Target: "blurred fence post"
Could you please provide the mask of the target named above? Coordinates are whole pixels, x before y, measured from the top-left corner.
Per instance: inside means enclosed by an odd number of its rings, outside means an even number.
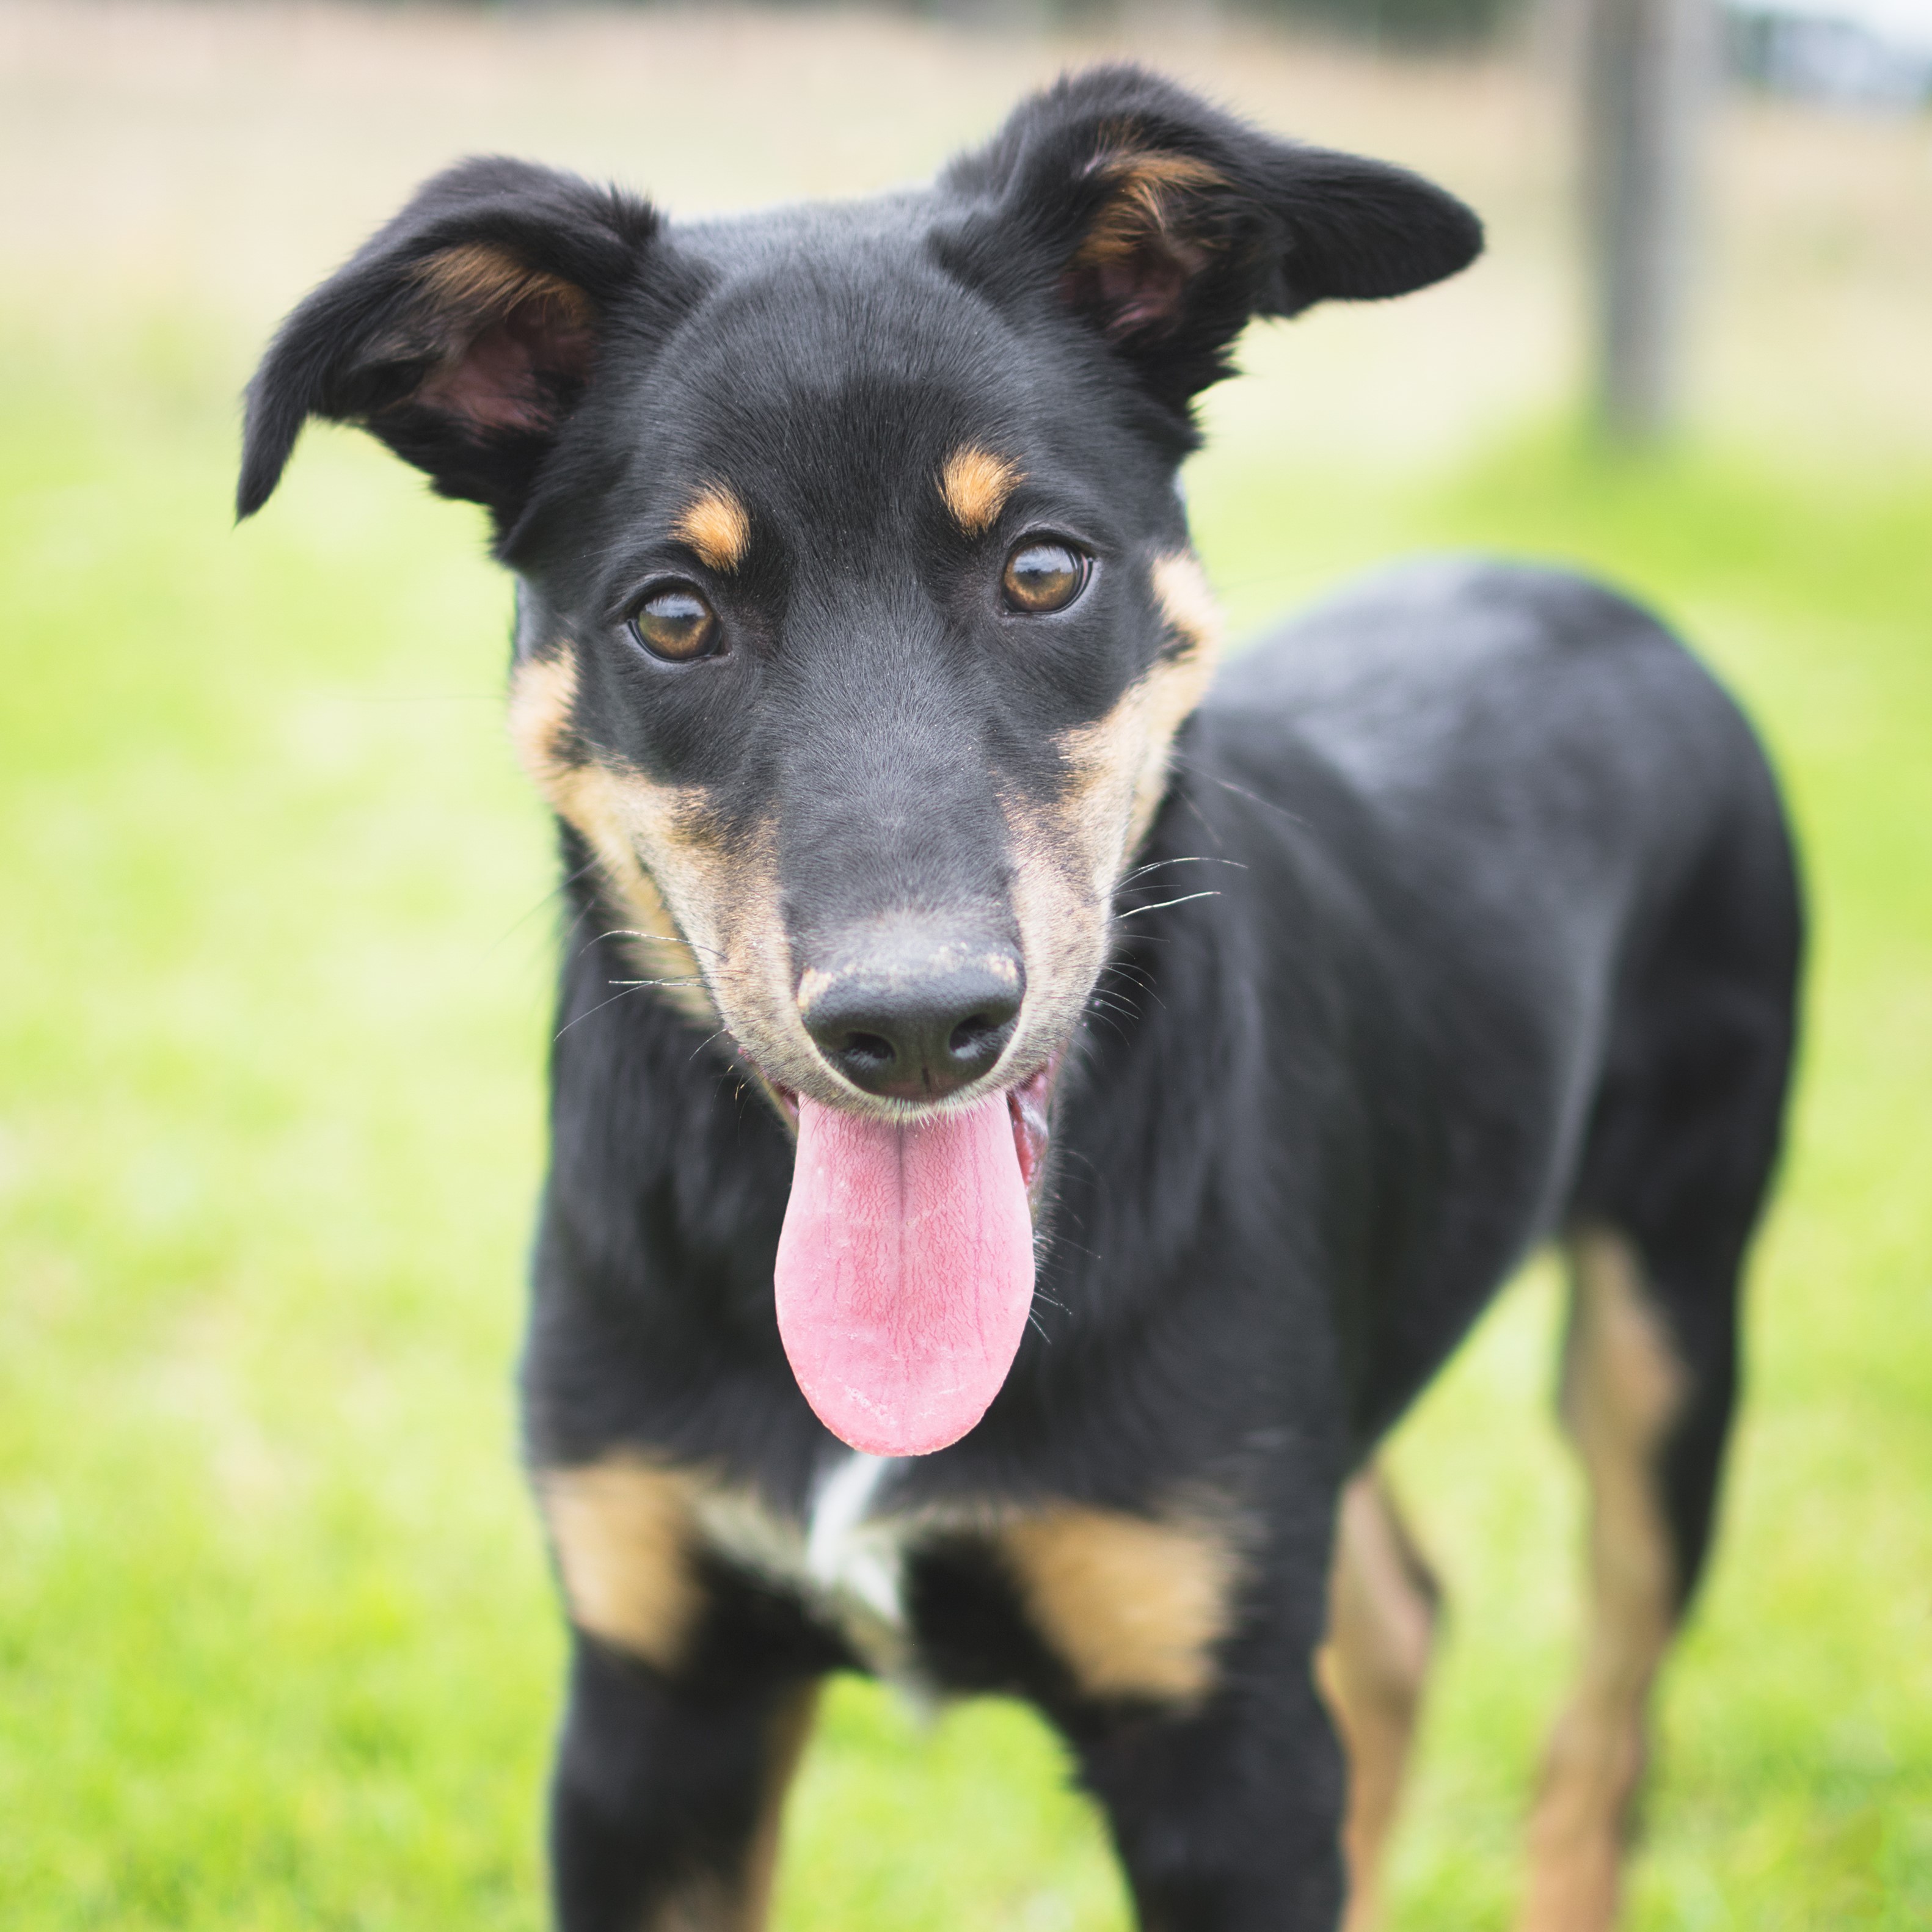
[[[1630,444],[1654,440],[1672,428],[1680,403],[1684,325],[1696,236],[1703,115],[1712,84],[1715,36],[1714,0],[1585,0],[1583,62],[1584,190],[1594,285],[1597,418],[1612,440]]]

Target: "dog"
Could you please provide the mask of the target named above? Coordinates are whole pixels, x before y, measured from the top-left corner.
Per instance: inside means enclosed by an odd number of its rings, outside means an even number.
[[[1140,68],[1114,64],[1063,78],[923,190],[687,226],[623,194],[512,160],[471,160],[436,178],[284,323],[250,388],[238,509],[261,508],[310,416],[362,424],[452,496],[482,503],[518,588],[511,730],[559,826],[569,915],[552,1070],[552,1138],[521,1385],[528,1461],[574,1636],[549,1828],[556,1915],[565,1932],[762,1925],[784,1787],[829,1671],[1029,1699],[1057,1726],[1109,1824],[1142,1926],[1172,1932],[1365,1928],[1423,1685],[1436,1592],[1375,1463],[1378,1444],[1528,1251],[1560,1239],[1574,1276],[1561,1407],[1592,1485],[1589,1637],[1532,1815],[1523,1928],[1582,1932],[1611,1924],[1652,1680],[1704,1564],[1736,1378],[1738,1277],[1779,1147],[1802,936],[1792,851],[1768,763],[1732,700],[1652,616],[1589,582],[1533,568],[1433,560],[1376,579],[1216,667],[1218,626],[1175,480],[1197,439],[1191,408],[1251,319],[1406,293],[1463,269],[1483,241],[1468,208],[1406,171],[1273,137]]]

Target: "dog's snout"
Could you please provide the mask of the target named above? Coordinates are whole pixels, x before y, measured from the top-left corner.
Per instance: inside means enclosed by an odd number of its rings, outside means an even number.
[[[1017,952],[1004,946],[942,948],[922,961],[898,955],[854,966],[832,976],[808,970],[800,988],[804,1024],[826,1059],[854,1084],[874,1095],[912,1101],[937,1100],[957,1090],[992,1067],[1014,1032],[1024,991],[1024,970]]]

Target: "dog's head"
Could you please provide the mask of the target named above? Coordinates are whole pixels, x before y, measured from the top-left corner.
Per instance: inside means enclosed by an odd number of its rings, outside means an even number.
[[[919,193],[688,226],[573,178],[504,160],[467,162],[437,178],[285,324],[250,388],[240,509],[261,506],[311,414],[363,424],[452,495],[484,503],[521,591],[512,726],[526,765],[595,862],[610,913],[667,998],[728,1040],[782,1106],[830,1150],[932,1121],[983,1165],[988,1120],[1016,1138],[1022,1190],[1036,1169],[1046,1090],[1107,957],[1112,896],[1166,793],[1171,744],[1210,675],[1216,626],[1174,487],[1196,393],[1227,372],[1229,346],[1250,317],[1406,292],[1460,269],[1480,248],[1479,225],[1460,202],[1400,170],[1270,138],[1138,69],[1112,67],[1069,79],[1022,106],[992,142]]]

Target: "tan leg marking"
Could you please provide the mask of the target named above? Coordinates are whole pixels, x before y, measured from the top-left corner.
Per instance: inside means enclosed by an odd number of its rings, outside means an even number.
[[[687,544],[709,567],[726,574],[737,569],[748,552],[752,526],[748,512],[737,495],[724,486],[713,484],[699,490],[672,527],[673,534]]]
[[[767,1737],[764,1780],[756,1824],[739,1872],[733,1876],[706,1872],[693,1876],[650,1912],[641,1932],[764,1932],[768,1924],[785,1798],[812,1728],[819,1690],[814,1684],[802,1686],[786,1697],[773,1714]]]
[[[1198,1699],[1213,1687],[1214,1647],[1228,1628],[1240,1564],[1230,1534],[1207,1522],[1153,1519],[1069,1505],[1054,1508],[1004,1525],[997,1535],[1032,1622],[1088,1694],[1184,1702]]]
[[[956,524],[968,536],[979,536],[996,520],[1024,473],[1013,462],[982,448],[968,445],[952,452],[941,469],[938,485],[940,494]]]
[[[762,1932],[768,1921],[781,1844],[784,1804],[815,1720],[820,1687],[814,1682],[803,1685],[788,1695],[773,1715],[767,1744],[765,1781],[757,1826],[745,1865],[739,1924],[745,1932]]]
[[[701,1605],[693,1562],[692,1478],[632,1454],[620,1454],[590,1465],[538,1472],[535,1481],[573,1622],[586,1633],[666,1671],[676,1669]]]
[[[712,1874],[702,1874],[687,1880],[650,1911],[639,1932],[738,1932],[738,1899],[733,1888],[724,1880]]]
[[[1372,1466],[1348,1483],[1341,1497],[1330,1581],[1330,1639],[1318,1657],[1318,1673],[1347,1751],[1349,1789],[1343,1842],[1349,1875],[1348,1906],[1342,1932],[1369,1932],[1381,1919],[1382,1855],[1402,1786],[1433,1642],[1438,1597],[1433,1580],[1397,1513],[1379,1470]]]
[[[1658,1455],[1685,1395],[1684,1374],[1644,1286],[1640,1262],[1630,1244],[1613,1230],[1592,1227],[1571,1237],[1572,1316],[1564,1368],[1563,1417],[1586,1469],[1590,1490],[1589,1562],[1592,1607],[1584,1660],[1574,1696],[1552,1732],[1528,1831],[1530,1872],[1518,1932],[1605,1932],[1615,1922],[1629,1816],[1646,1762],[1646,1714],[1651,1685],[1674,1628],[1677,1582],[1672,1550],[1658,1490]]]

